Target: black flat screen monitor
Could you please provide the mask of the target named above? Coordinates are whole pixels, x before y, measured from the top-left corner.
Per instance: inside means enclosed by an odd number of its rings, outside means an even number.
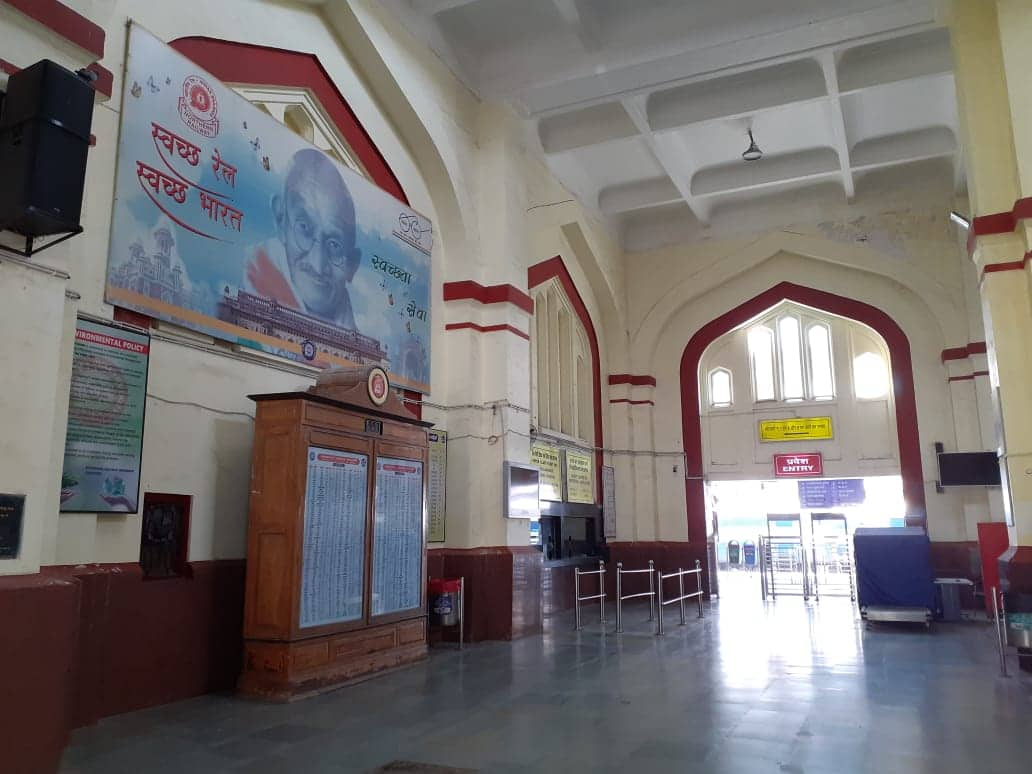
[[[955,453],[938,453],[939,477],[941,486],[997,486],[1001,484],[999,461],[996,452],[959,452]]]

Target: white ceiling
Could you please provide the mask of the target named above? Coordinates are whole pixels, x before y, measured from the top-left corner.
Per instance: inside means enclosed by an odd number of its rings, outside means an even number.
[[[715,214],[740,206],[744,214],[755,209],[756,201],[836,195],[842,201],[853,201],[859,179],[874,172],[911,164],[917,175],[936,159],[952,164],[954,188],[964,184],[948,33],[938,17],[936,0],[381,0],[483,99],[508,101],[527,121],[528,135],[559,179],[588,207],[596,211],[636,249],[700,236]],[[765,157],[749,164],[742,160],[750,127]],[[653,240],[627,239],[627,233],[656,235]]]

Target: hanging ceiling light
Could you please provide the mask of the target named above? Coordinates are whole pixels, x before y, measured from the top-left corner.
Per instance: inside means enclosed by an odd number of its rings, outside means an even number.
[[[752,129],[748,129],[748,134],[750,141],[749,147],[743,152],[742,157],[746,162],[759,160],[763,157],[763,153],[753,137]]]

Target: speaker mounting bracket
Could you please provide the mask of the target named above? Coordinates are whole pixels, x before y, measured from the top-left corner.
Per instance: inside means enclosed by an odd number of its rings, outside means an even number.
[[[19,248],[6,244],[0,244],[0,248],[17,254],[27,259],[40,252],[63,242],[82,233],[84,228],[80,225],[73,230],[63,234],[57,238],[38,246],[36,241],[39,237],[29,236],[25,236],[24,248]]]

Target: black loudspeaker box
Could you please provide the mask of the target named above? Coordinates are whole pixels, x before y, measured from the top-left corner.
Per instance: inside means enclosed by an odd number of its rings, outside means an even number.
[[[0,118],[0,230],[8,230],[31,237],[78,231],[94,101],[94,88],[85,79],[49,60],[41,61],[10,76]]]

